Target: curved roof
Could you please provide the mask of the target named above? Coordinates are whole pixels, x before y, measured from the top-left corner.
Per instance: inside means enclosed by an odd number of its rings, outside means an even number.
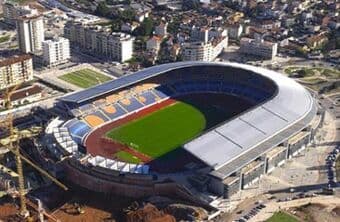
[[[276,72],[261,68],[242,64],[232,63],[190,62],[182,62],[178,63],[172,63],[151,67],[113,81],[82,91],[65,96],[61,100],[67,102],[71,102],[82,103],[100,96],[114,91],[168,71],[185,67],[206,65],[209,66],[223,66],[241,69],[249,71],[270,79],[278,86],[277,94],[262,104],[258,105],[249,111],[241,114],[222,125],[209,131],[197,138],[184,145],[185,149],[214,169],[211,175],[223,179],[277,145],[281,143],[300,131],[307,126],[316,114],[316,105],[312,97],[307,90],[295,81]]]

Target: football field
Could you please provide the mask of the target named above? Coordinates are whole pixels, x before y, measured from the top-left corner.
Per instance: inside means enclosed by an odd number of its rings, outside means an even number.
[[[103,83],[111,79],[110,77],[90,69],[84,69],[80,70],[69,73],[63,75],[58,77],[60,79],[77,86],[83,88],[88,88],[95,85]]]
[[[177,148],[194,138],[206,128],[206,120],[204,114],[199,111],[196,107],[182,102],[178,101],[173,104],[154,112],[113,129],[106,134],[106,136],[154,159],[160,157]],[[129,159],[134,157],[124,154],[124,160],[129,161]],[[137,159],[131,159],[131,162],[135,162]]]

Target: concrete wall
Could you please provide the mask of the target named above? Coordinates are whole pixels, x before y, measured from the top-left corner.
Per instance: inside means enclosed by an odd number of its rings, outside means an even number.
[[[307,134],[302,138],[298,141],[293,144],[288,144],[288,157],[290,158],[298,154],[298,152],[302,149],[306,147],[306,146],[310,141],[310,133]]]
[[[269,173],[276,167],[283,163],[286,159],[286,155],[287,149],[283,149],[282,151],[273,157],[272,158],[268,158],[266,159],[267,163],[267,167],[266,168],[265,173]]]
[[[243,175],[242,181],[241,188],[242,189],[247,187],[257,180],[264,172],[264,162],[260,162],[257,166],[250,171],[244,174]]]

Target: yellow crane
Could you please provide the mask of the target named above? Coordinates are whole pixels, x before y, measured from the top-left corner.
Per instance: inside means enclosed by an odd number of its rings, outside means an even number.
[[[39,134],[42,128],[38,127],[33,127],[28,130],[24,130],[20,131],[14,128],[13,123],[13,112],[11,112],[13,107],[12,103],[11,98],[14,92],[18,89],[21,84],[18,84],[12,88],[7,88],[4,96],[4,100],[6,108],[9,112],[6,119],[2,122],[2,126],[6,128],[9,136],[0,140],[0,145],[6,148],[14,154],[16,163],[18,178],[18,189],[20,201],[20,214],[23,218],[29,216],[29,211],[28,213],[25,194],[25,184],[23,171],[22,160],[23,160],[30,165],[39,172],[48,178],[56,184],[65,190],[69,189],[63,184],[56,179],[47,172],[22,155],[20,152],[19,141],[24,138],[30,138],[35,136]]]

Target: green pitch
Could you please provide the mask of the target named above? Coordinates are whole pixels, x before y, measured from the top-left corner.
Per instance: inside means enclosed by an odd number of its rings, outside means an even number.
[[[197,108],[188,104],[181,102],[177,102],[171,105],[145,116],[113,129],[107,133],[108,137],[113,139],[153,158],[159,157],[179,147],[199,134],[206,128],[206,120],[204,114],[200,112]]]
[[[118,158],[123,161],[131,163],[137,164],[141,162],[142,161],[133,155],[124,151],[120,151],[116,153],[115,152],[115,157]]]
[[[63,75],[58,77],[60,79],[77,86],[83,88],[88,88],[95,85],[111,80],[111,78],[107,76],[97,72],[90,69],[83,69],[81,70],[80,70],[69,73]]]

